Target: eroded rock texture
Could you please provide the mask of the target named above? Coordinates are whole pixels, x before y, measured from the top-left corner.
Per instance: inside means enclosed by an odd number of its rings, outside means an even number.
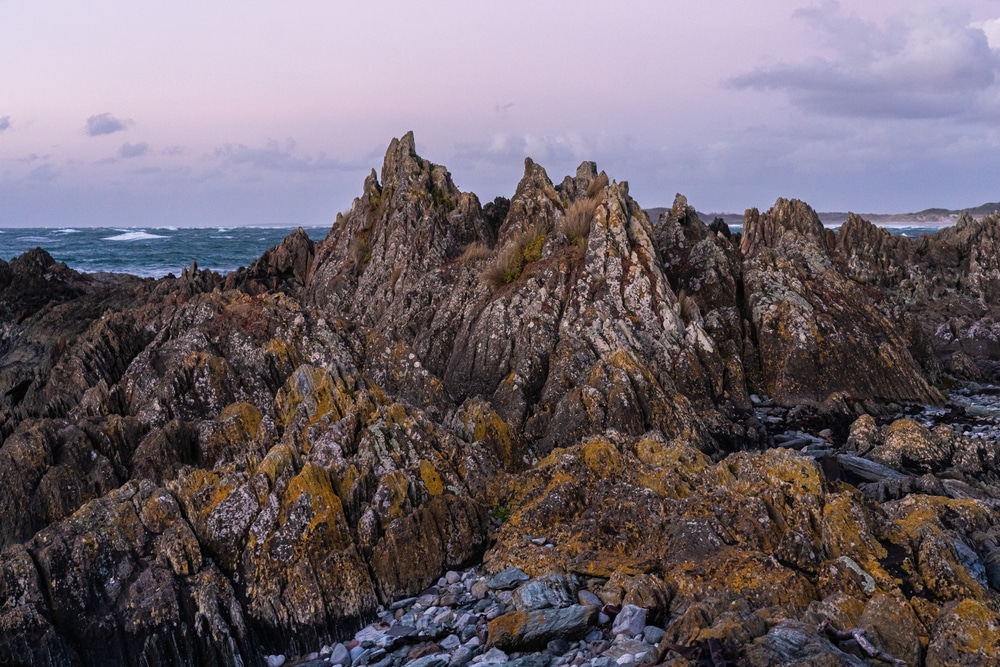
[[[196,267],[161,280],[81,275],[36,249],[0,268],[0,665],[108,665],[261,664],[266,653],[300,653],[347,634],[372,619],[379,604],[420,593],[445,571],[481,559],[492,572],[514,564],[533,575],[562,571],[601,580],[605,603],[642,605],[667,632],[664,646],[716,639],[748,666],[847,655],[816,627],[823,620],[843,631],[861,626],[885,650],[910,664],[970,664],[969,655],[997,653],[997,627],[981,623],[1000,612],[994,446],[908,420],[885,423],[883,405],[943,402],[933,382],[995,375],[998,219],[972,220],[917,242],[894,237],[853,216],[839,233],[828,232],[803,202],[781,200],[768,212],[748,211],[742,237],[703,223],[681,195],[659,221],[651,221],[622,184],[587,162],[557,185],[530,158],[513,197],[481,206],[475,195],[459,191],[445,168],[419,157],[410,134],[391,142],[380,175],[373,170],[352,206],[317,244],[299,230],[247,268],[224,278]],[[774,445],[753,406],[764,393],[779,406],[811,409],[844,436],[818,459]]]

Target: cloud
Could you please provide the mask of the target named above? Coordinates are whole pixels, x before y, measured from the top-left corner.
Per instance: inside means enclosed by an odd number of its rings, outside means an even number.
[[[273,140],[269,140],[264,148],[253,148],[243,144],[227,144],[215,151],[216,158],[229,165],[245,165],[255,168],[268,171],[300,173],[353,170],[359,168],[360,165],[334,160],[321,153],[317,156],[297,156],[296,143],[290,139],[283,145]]]
[[[143,156],[148,152],[149,148],[148,144],[144,142],[133,144],[125,142],[120,148],[118,153],[123,158],[133,158]]]
[[[10,116],[2,116],[0,119],[0,132],[4,131],[10,127]]]
[[[30,171],[25,178],[30,181],[41,182],[50,182],[58,178],[59,172],[54,165],[47,163],[35,168]]]
[[[488,160],[503,159],[515,159],[519,161],[526,157],[530,157],[536,162],[542,164],[560,161],[591,159],[593,152],[592,143],[578,133],[571,132],[557,135],[542,135],[533,133],[513,134],[499,132],[492,135],[488,141],[482,140],[456,144],[456,155],[462,158],[474,158],[478,156]]]
[[[785,92],[793,104],[807,111],[827,115],[875,118],[936,118],[973,116],[995,103],[999,94],[1000,51],[991,48],[989,37],[997,27],[992,24],[969,25],[961,13],[942,8],[913,12],[891,18],[882,26],[843,13],[838,2],[826,2],[818,7],[798,10],[794,15],[814,29],[832,55],[761,67],[723,82],[730,88],[763,92]]]
[[[91,116],[87,119],[86,130],[89,137],[111,134],[116,132],[125,130],[134,121],[120,119],[113,116],[109,113],[103,113]]]

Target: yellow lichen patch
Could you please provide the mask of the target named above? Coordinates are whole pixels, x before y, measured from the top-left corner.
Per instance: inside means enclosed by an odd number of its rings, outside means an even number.
[[[296,459],[295,453],[291,448],[286,445],[277,445],[270,450],[255,470],[254,474],[265,474],[268,478],[272,487],[280,474],[285,470],[295,465]]]
[[[996,660],[1000,655],[1000,631],[996,613],[973,600],[963,600],[954,607],[942,614],[935,624],[927,654],[926,664],[930,667],[942,667],[946,665],[996,664]]]
[[[812,460],[785,449],[773,449],[760,454],[741,453],[730,456],[723,462],[728,465],[737,479],[736,487],[741,493],[758,492],[764,487],[775,487],[785,484],[790,486],[788,493],[795,496],[807,494],[814,495],[822,495],[822,480],[818,467]]]
[[[383,414],[388,424],[394,424],[406,427],[411,421],[410,417],[405,406],[399,403],[392,403],[384,408]]]
[[[297,355],[291,341],[280,337],[271,339],[266,348],[267,353],[274,358],[278,366],[295,366]]]
[[[850,493],[827,494],[823,508],[822,541],[826,548],[828,557],[832,559],[847,555],[862,564],[874,559],[884,559],[887,555],[886,550],[872,534],[864,508]]]
[[[351,489],[360,477],[360,473],[355,465],[351,464],[338,477],[334,477],[332,481],[335,491],[345,505],[349,503]]]
[[[243,478],[239,476],[224,476],[216,472],[193,467],[187,474],[171,483],[170,490],[182,504],[188,519],[192,525],[198,527],[199,533],[206,531],[211,516],[218,506],[226,500],[238,487]]]
[[[957,524],[963,532],[971,532],[975,530],[986,530],[992,523],[990,512],[982,502],[975,500],[959,500],[936,496],[911,494],[897,504],[893,512],[894,518],[893,525],[902,530],[904,534],[912,539],[929,531],[938,533],[942,528],[942,517],[949,516],[948,522],[953,525]]]
[[[683,471],[693,474],[700,473],[712,463],[707,456],[688,444],[675,442],[669,444],[665,444],[658,440],[648,438],[638,441],[636,447],[636,456],[643,462],[670,471]]]
[[[440,476],[432,464],[426,460],[421,460],[419,465],[420,475],[426,489],[431,496],[441,495],[444,490],[444,485]]]
[[[334,491],[328,474],[321,467],[310,462],[305,464],[299,474],[290,480],[285,493],[285,507],[291,507],[302,495],[307,495],[311,503],[312,514],[305,530],[306,534],[314,531],[319,525],[327,525],[329,537],[336,538],[333,547],[343,549],[350,545],[349,535],[346,530],[346,521],[340,500]]]
[[[474,441],[483,441],[490,445],[505,466],[514,465],[514,442],[509,425],[494,411],[486,404],[475,403],[466,412],[465,419],[471,421],[472,427],[472,437]]]
[[[375,496],[382,499],[377,511],[381,520],[381,524],[384,529],[394,520],[404,516],[407,502],[410,480],[404,472],[396,470],[383,475]]]
[[[567,448],[554,448],[551,452],[540,461],[535,467],[536,470],[540,470],[549,467],[553,467],[558,465],[564,456],[569,456],[576,459],[575,449]]]
[[[621,455],[612,443],[602,438],[595,438],[581,445],[580,452],[582,460],[593,473],[599,478],[604,478],[621,473],[623,468]]]
[[[287,426],[291,421],[300,405],[304,406],[308,425],[314,424],[327,416],[332,420],[339,420],[343,415],[337,403],[344,403],[344,397],[337,394],[344,394],[344,388],[338,386],[330,375],[324,369],[312,366],[304,365],[298,367],[275,397],[275,411],[282,425]]]
[[[794,609],[804,610],[817,597],[815,587],[803,576],[794,570],[785,567],[759,553],[731,549],[700,562],[688,561],[673,569],[664,579],[677,583],[677,599],[686,601],[703,599],[709,596],[717,596],[746,599],[752,609],[777,606]]]
[[[643,486],[651,489],[662,498],[686,498],[693,492],[698,476],[710,466],[711,462],[703,453],[683,442],[677,441],[667,444],[655,439],[647,438],[638,442],[636,446],[636,455],[644,465],[636,472],[638,482]]]
[[[229,405],[221,412],[218,418],[218,422],[230,422],[235,426],[240,428],[240,436],[245,437],[253,437],[257,430],[262,419],[261,413],[254,405],[244,402],[238,402]]]
[[[216,464],[222,459],[235,459],[246,460],[260,455],[250,445],[256,434],[262,419],[260,411],[250,403],[239,402],[228,405],[220,414],[201,444],[199,457],[205,466],[210,467]]]

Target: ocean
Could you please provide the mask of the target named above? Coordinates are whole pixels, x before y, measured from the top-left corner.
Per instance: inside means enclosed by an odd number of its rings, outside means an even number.
[[[0,258],[8,260],[35,247],[42,247],[55,259],[79,271],[88,273],[103,272],[127,273],[143,277],[159,278],[171,273],[178,275],[194,261],[202,268],[227,273],[250,264],[269,248],[279,243],[296,228],[290,227],[162,228],[16,228],[0,229]],[[324,239],[331,226],[303,228],[315,242]]]
[[[178,275],[195,260],[199,267],[225,273],[247,266],[269,248],[279,243],[296,227],[166,228],[18,228],[0,229],[0,258],[8,260],[33,248],[42,247],[55,259],[81,272],[111,272],[158,278],[171,273]],[[940,225],[930,226],[886,225],[891,233],[912,237],[940,230]],[[303,228],[314,241],[322,240],[329,231],[330,225]],[[741,231],[741,225],[732,225],[733,232]]]

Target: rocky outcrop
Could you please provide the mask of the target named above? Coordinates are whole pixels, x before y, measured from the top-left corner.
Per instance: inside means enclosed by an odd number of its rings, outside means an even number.
[[[856,398],[923,403],[941,403],[942,397],[925,379],[921,369],[911,355],[905,338],[878,306],[878,296],[866,292],[863,287],[840,272],[832,256],[836,238],[824,229],[814,211],[800,201],[779,200],[773,209],[763,214],[751,209],[745,217],[742,242],[744,283],[763,375],[763,391],[784,404],[821,401],[834,392],[844,392]]]
[[[611,661],[646,651],[754,665],[828,658],[853,665],[851,636],[912,664],[954,664],[995,648],[995,631],[979,622],[1000,610],[995,442],[901,417],[908,404],[944,401],[927,379],[991,376],[988,320],[996,299],[995,220],[964,221],[953,231],[916,243],[889,236],[854,215],[838,234],[825,230],[805,203],[781,200],[768,212],[748,211],[742,237],[703,223],[681,194],[659,221],[651,222],[627,189],[588,161],[557,185],[529,158],[514,196],[481,206],[475,195],[459,191],[445,168],[419,157],[411,133],[391,143],[380,174],[371,173],[349,211],[315,244],[299,229],[248,267],[224,277],[196,267],[159,281],[78,274],[37,249],[0,268],[0,664],[262,664],[265,653],[299,654],[348,637],[376,618],[385,628],[358,633],[354,662],[419,660],[436,665],[446,641],[448,655],[563,650],[578,640]],[[471,576],[439,583],[442,573],[477,563],[496,576],[488,584]],[[388,656],[387,647],[420,632],[429,644]],[[470,616],[436,610],[419,632],[409,621],[437,604]],[[601,645],[608,632],[632,634],[612,647]],[[947,313],[927,305],[940,296],[955,307]],[[488,607],[465,598],[494,590]],[[455,628],[455,640],[427,628]]]
[[[294,294],[304,287],[311,270],[315,253],[315,244],[300,226],[277,246],[268,250],[245,270],[239,270],[226,277],[225,289],[241,289],[253,295],[269,291],[277,291]]]

